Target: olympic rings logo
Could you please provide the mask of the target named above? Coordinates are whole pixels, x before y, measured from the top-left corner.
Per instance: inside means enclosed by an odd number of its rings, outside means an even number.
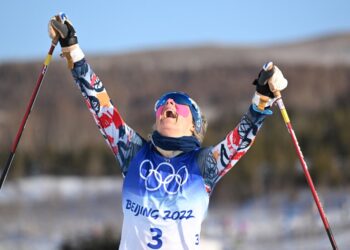
[[[145,182],[145,186],[146,190],[150,191],[154,191],[159,190],[162,186],[166,193],[172,195],[177,194],[180,189],[187,181],[189,176],[188,171],[185,165],[180,168],[176,173],[173,165],[167,162],[162,162],[155,168],[153,164],[150,160],[146,159],[141,162],[140,167],[140,176]]]

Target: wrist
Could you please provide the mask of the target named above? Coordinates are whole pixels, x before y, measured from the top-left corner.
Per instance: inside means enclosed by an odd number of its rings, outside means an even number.
[[[265,120],[266,117],[271,115],[273,114],[272,110],[268,109],[264,110],[263,112],[257,109],[257,106],[254,104],[252,104],[249,108],[248,112],[246,114],[251,122],[255,124],[257,124]]]
[[[263,95],[257,92],[256,91],[252,99],[252,104],[256,106],[257,109],[263,112],[265,109],[271,107],[275,99],[271,98],[268,96]]]
[[[68,65],[69,68],[72,69],[75,62],[77,62],[83,59],[85,56],[83,52],[78,44],[75,44],[68,47],[63,47],[61,56],[66,58]]]

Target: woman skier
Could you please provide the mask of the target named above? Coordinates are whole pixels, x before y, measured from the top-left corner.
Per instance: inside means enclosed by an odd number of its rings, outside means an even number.
[[[226,136],[224,140],[211,147],[200,147],[206,131],[206,122],[197,104],[187,94],[180,92],[170,92],[163,95],[156,101],[154,109],[155,115],[155,123],[154,130],[149,140],[144,139],[125,123],[117,109],[112,103],[102,83],[87,62],[83,53],[79,46],[76,34],[72,24],[63,12],[49,20],[49,34],[52,39],[58,36],[62,51],[62,55],[66,58],[77,86],[81,91],[87,105],[97,125],[119,162],[124,179],[122,195],[122,206],[124,217],[120,247],[121,250],[158,249],[174,250],[185,249],[199,249],[201,226],[207,211],[210,196],[215,185],[238,161],[247,151],[251,146],[266,116],[272,113],[270,107],[274,100],[270,89],[281,91],[287,86],[287,82],[278,68],[274,65],[274,70],[265,77],[269,84],[259,85],[255,79],[256,90],[251,105],[236,127]]]

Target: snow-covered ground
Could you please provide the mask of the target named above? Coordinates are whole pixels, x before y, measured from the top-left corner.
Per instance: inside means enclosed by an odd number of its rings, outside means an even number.
[[[117,178],[76,178],[70,177],[58,178],[44,176],[33,178],[22,179],[12,182],[6,182],[0,193],[0,250],[51,250],[57,250],[62,240],[89,233],[100,232],[109,227],[118,232],[122,223],[121,198],[121,180]],[[303,190],[293,194],[279,193],[251,200],[242,204],[233,204],[224,208],[211,206],[207,218],[203,224],[201,245],[203,250],[272,250],[276,249],[283,250],[315,250],[332,249],[309,190]],[[318,190],[336,240],[340,249],[350,249],[350,197],[348,189],[328,191]]]

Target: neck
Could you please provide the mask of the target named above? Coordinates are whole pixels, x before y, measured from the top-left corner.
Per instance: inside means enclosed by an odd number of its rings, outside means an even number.
[[[176,150],[166,150],[159,148],[161,147],[155,146],[158,152],[163,156],[167,158],[171,158],[176,156],[182,153],[184,151]]]
[[[189,152],[197,149],[201,146],[200,145],[199,141],[193,136],[184,136],[176,138],[172,137],[162,136],[158,131],[154,131],[151,136],[151,140],[154,145],[162,150],[162,154],[171,155],[176,155],[182,152]],[[170,153],[163,153],[165,152],[172,152]]]

